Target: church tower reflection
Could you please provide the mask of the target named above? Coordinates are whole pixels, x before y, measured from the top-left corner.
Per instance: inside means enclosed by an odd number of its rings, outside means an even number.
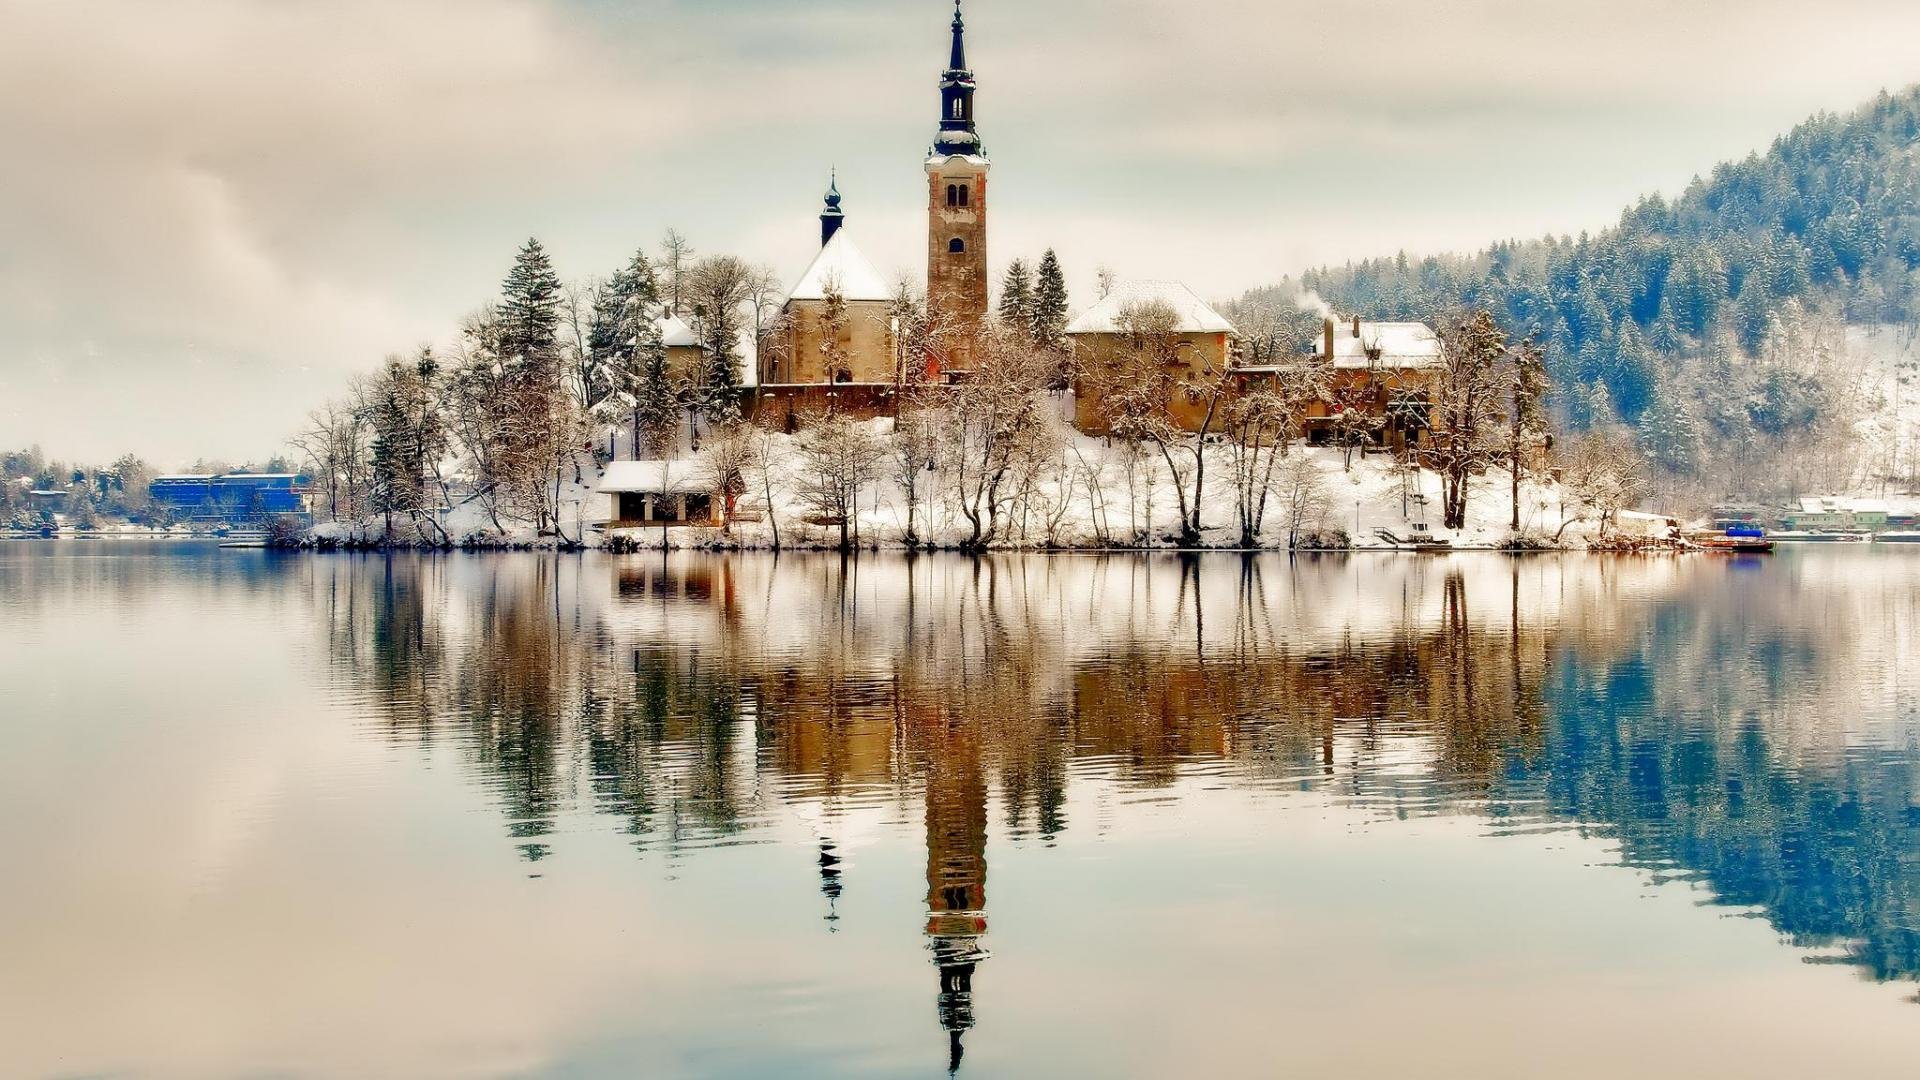
[[[927,854],[927,918],[925,930],[939,977],[938,1018],[949,1040],[948,1072],[957,1072],[964,1053],[962,1037],[975,1023],[972,980],[978,965],[990,955],[979,943],[987,928],[985,913],[987,792],[978,725],[946,715],[936,720],[928,733],[925,808]]]

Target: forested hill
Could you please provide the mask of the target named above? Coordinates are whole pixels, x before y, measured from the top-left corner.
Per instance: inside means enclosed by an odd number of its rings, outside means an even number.
[[[1880,97],[1849,115],[1816,115],[1776,141],[1767,153],[1717,167],[1673,200],[1650,195],[1625,212],[1617,225],[1594,236],[1502,242],[1474,255],[1387,258],[1306,273],[1299,283],[1340,310],[1375,317],[1421,318],[1460,305],[1486,306],[1502,316],[1512,333],[1535,333],[1548,345],[1564,420],[1575,429],[1613,418],[1638,424],[1685,359],[1721,350],[1759,356],[1782,319],[1823,314],[1856,323],[1912,322],[1920,309],[1920,86]],[[1273,299],[1300,291],[1291,283],[1263,292]]]

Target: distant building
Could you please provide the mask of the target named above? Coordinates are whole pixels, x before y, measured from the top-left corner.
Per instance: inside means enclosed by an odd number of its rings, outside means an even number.
[[[1106,411],[1099,388],[1117,365],[1125,364],[1139,347],[1129,324],[1130,314],[1154,306],[1172,313],[1172,373],[1176,382],[1222,374],[1228,369],[1233,325],[1181,282],[1137,281],[1117,285],[1106,297],[1070,323],[1066,331],[1085,375],[1075,383],[1075,423],[1081,430],[1096,433],[1106,430]],[[1208,404],[1174,392],[1166,404],[1175,421],[1188,430],[1197,430],[1204,421]]]
[[[1885,501],[1828,496],[1800,498],[1796,508],[1787,511],[1780,516],[1781,527],[1790,531],[1836,532],[1883,532],[1891,527],[1889,508]]]
[[[250,521],[272,516],[311,515],[311,491],[309,477],[297,474],[260,474],[234,473],[221,475],[201,474],[172,474],[157,477],[149,483],[149,496],[155,505],[166,508],[183,521],[228,522]]]

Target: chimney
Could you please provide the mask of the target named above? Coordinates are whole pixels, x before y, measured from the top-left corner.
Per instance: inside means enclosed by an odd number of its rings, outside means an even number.
[[[1324,319],[1323,329],[1324,359],[1331,362],[1334,355],[1334,342],[1336,322],[1333,316],[1329,315]]]
[[[1359,339],[1361,332],[1361,318],[1356,314],[1352,316],[1352,333],[1355,338]]]

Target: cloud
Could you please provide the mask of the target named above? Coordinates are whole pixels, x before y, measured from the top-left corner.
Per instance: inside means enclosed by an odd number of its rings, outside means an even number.
[[[825,170],[838,164],[854,233],[878,265],[914,273],[924,260],[919,159],[932,132],[947,13],[944,2],[717,0],[17,0],[0,14],[0,445],[37,439],[62,455],[104,457],[131,447],[167,460],[269,453],[309,409],[388,352],[451,336],[461,315],[493,293],[518,242],[539,234],[569,277],[607,271],[672,224],[707,252],[731,251],[795,275],[808,259]],[[1315,263],[1604,225],[1630,198],[1749,151],[1816,108],[1848,108],[1881,86],[1908,80],[1920,8],[1874,0],[1837,3],[1506,0],[1312,2],[1103,0],[968,0],[983,131],[996,160],[995,263],[1055,245],[1082,293],[1100,262],[1142,275],[1185,277],[1211,295],[1237,292]]]

